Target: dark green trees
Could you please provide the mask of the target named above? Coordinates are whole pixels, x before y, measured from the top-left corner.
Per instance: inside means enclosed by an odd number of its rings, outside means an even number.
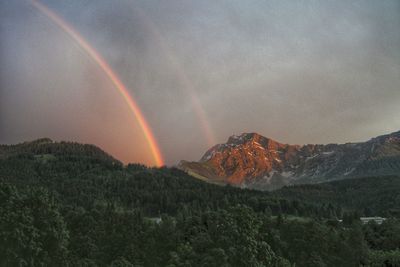
[[[171,254],[170,266],[285,266],[290,264],[281,257],[276,256],[266,241],[266,237],[261,228],[262,224],[260,217],[249,208],[244,206],[237,206],[226,210],[221,210],[213,212],[207,212],[198,216],[194,216],[186,220],[178,221],[178,227],[183,230],[181,234],[181,242],[176,251]]]
[[[58,207],[46,191],[41,189],[17,191],[15,187],[3,184],[0,185],[0,266],[62,266],[66,264],[67,251],[68,233],[64,222],[58,211]]]
[[[95,147],[68,143],[53,143],[47,139],[40,142],[15,146],[0,146],[0,266],[189,266],[357,266],[361,264],[375,266],[397,266],[399,261],[400,221],[390,218],[381,225],[361,225],[359,218],[363,212],[374,215],[380,212],[395,217],[399,209],[400,180],[396,177],[369,178],[315,185],[292,186],[277,192],[262,192],[236,188],[229,186],[223,187],[204,183],[175,168],[150,168],[140,165],[130,165],[125,167]]]

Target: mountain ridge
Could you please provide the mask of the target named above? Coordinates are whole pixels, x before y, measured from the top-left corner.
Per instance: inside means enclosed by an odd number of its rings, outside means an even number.
[[[50,160],[60,157],[79,157],[101,162],[118,165],[122,165],[122,163],[111,155],[97,146],[90,144],[83,144],[76,142],[64,141],[56,142],[49,138],[40,138],[31,141],[27,141],[15,144],[8,145],[4,144],[0,144],[0,159],[6,159],[12,157],[31,157],[39,160],[43,159]]]
[[[240,135],[233,135],[229,137],[226,143],[216,145],[209,149],[198,162],[181,161],[177,167],[195,176],[207,181],[228,184],[256,189],[276,189],[288,184],[307,183],[313,183],[366,176],[400,174],[400,131],[388,134],[379,136],[364,142],[337,144],[316,144],[296,145],[284,144],[256,133],[244,133]]]

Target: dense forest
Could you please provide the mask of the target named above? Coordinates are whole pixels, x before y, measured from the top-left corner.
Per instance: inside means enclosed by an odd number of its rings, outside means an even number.
[[[285,199],[296,200],[314,203],[318,202],[329,203],[350,209],[359,211],[361,215],[368,216],[400,217],[400,177],[390,176],[385,177],[369,177],[358,179],[351,179],[335,181],[321,184],[309,184],[289,186],[275,192],[274,195]]]
[[[134,164],[125,166],[94,146],[63,142],[55,143],[48,139],[41,139],[36,141],[10,146],[0,146],[0,266],[346,266],[400,266],[400,231],[399,208],[400,177],[375,177],[333,182],[328,184],[291,186],[272,193],[208,184],[198,180],[175,168],[150,168]],[[359,218],[363,216],[383,216],[387,218],[381,225],[371,223],[363,225]]]

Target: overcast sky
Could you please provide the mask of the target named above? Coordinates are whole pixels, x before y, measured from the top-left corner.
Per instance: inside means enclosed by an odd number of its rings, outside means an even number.
[[[176,164],[180,159],[198,160],[211,144],[193,99],[200,105],[216,142],[225,142],[230,135],[245,132],[256,132],[284,143],[298,144],[364,141],[375,136],[400,130],[400,1],[281,1],[157,0],[82,0],[56,1],[41,1],[75,28],[109,63],[134,96],[153,131],[168,164]],[[140,162],[152,164],[152,158],[140,128],[121,97],[104,74],[75,41],[27,1],[16,0],[0,2],[0,143],[14,143],[47,136],[57,140],[70,140],[96,144],[125,162]]]

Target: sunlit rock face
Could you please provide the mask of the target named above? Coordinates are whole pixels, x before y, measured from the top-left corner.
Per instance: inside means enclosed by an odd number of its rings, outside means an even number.
[[[208,150],[198,162],[189,162],[183,161],[179,164],[180,168],[200,178],[211,182],[231,184],[236,186],[267,190],[274,189],[290,184],[301,183],[315,183],[334,180],[367,176],[400,174],[400,131],[391,134],[377,137],[362,143],[331,144],[325,145],[293,145],[283,144],[255,133],[246,133],[231,136],[226,143],[217,145]]]

